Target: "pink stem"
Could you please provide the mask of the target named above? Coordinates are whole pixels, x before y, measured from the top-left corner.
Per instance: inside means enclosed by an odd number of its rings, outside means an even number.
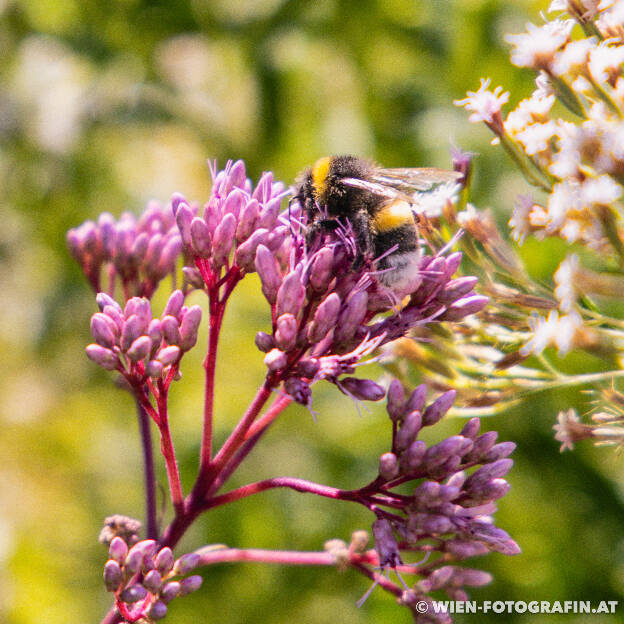
[[[359,496],[357,491],[349,491],[319,484],[302,479],[290,477],[276,477],[246,485],[221,495],[208,499],[202,506],[202,510],[206,510],[218,506],[233,502],[270,489],[282,487],[292,489],[299,492],[314,494],[329,498],[343,500],[357,500]]]
[[[245,436],[246,441],[247,440],[252,437],[262,430],[269,426],[275,419],[293,400],[290,396],[283,395],[278,398],[268,410],[250,426]]]
[[[168,393],[162,381],[159,381],[159,393],[157,398],[159,421],[159,427],[161,438],[161,451],[165,461],[172,501],[177,516],[184,512],[184,500],[176,458],[174,447],[169,428],[167,407]]]

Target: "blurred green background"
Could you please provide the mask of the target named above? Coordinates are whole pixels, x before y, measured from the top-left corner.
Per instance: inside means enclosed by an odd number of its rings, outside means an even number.
[[[387,166],[449,165],[451,144],[479,153],[473,200],[480,207],[493,207],[505,221],[516,194],[527,189],[499,149],[490,146],[487,129],[469,124],[465,112],[451,105],[484,76],[512,91],[512,104],[532,91],[532,75],[511,67],[503,34],[522,31],[527,20],[538,22],[547,2],[475,0],[321,0],[312,2],[280,0],[63,0],[0,0],[0,273],[2,288],[0,347],[2,351],[0,469],[0,621],[10,624],[98,622],[111,604],[100,577],[107,550],[96,541],[104,517],[116,512],[142,518],[140,455],[133,403],[84,354],[95,300],[65,248],[65,230],[103,212],[139,211],[151,197],[166,202],[175,190],[202,202],[210,191],[206,159],[244,158],[254,180],[267,168],[287,182],[322,154],[347,152],[368,156]],[[575,403],[586,412],[589,398],[581,393],[542,395],[531,404],[483,422],[518,443],[510,492],[501,502],[496,521],[520,543],[524,553],[512,558],[496,554],[471,562],[494,573],[495,583],[471,593],[478,600],[623,600],[624,558],[621,456],[586,445],[560,456],[551,429],[557,411]],[[360,610],[354,604],[370,584],[360,575],[327,569],[295,569],[239,563],[206,570],[203,590],[171,605],[167,622],[229,624],[411,622],[411,615],[378,589]],[[237,475],[233,485],[276,475],[293,475],[347,488],[361,486],[375,474],[378,455],[388,449],[390,431],[382,409],[361,415],[331,388],[314,389],[317,422],[303,409],[289,408]],[[353,529],[369,528],[372,518],[359,507],[273,490],[212,513],[195,524],[178,551],[217,541],[240,547],[318,550],[329,537],[348,539]],[[267,329],[267,310],[253,276],[244,281],[228,313],[219,364],[217,437],[223,440],[263,376],[262,358],[251,342],[257,329]],[[183,378],[172,390],[172,426],[186,490],[191,486],[199,444],[202,352],[199,348],[184,359]],[[457,622],[617,622],[621,616],[457,616]],[[557,262],[551,249],[530,244],[523,249],[536,275],[548,278]],[[433,437],[456,433],[463,423],[447,420]],[[160,291],[154,305],[159,311],[166,294]]]

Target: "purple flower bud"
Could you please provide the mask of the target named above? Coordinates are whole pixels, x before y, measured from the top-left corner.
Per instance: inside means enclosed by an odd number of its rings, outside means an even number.
[[[395,478],[399,473],[399,469],[397,456],[393,453],[389,452],[381,455],[379,461],[379,474],[384,480],[389,481]]]
[[[455,558],[460,560],[483,555],[488,553],[489,551],[488,547],[484,544],[480,542],[467,541],[461,540],[448,540],[445,545],[447,551]]]
[[[225,264],[231,251],[237,226],[236,217],[232,214],[228,212],[223,218],[215,230],[212,243],[213,249],[212,260],[214,267],[219,267]]]
[[[165,242],[163,236],[160,234],[154,234],[149,241],[143,262],[145,267],[148,267],[150,271],[158,264],[162,251]]]
[[[162,333],[166,342],[171,345],[178,345],[180,341],[180,337],[178,319],[172,316],[168,315],[162,318],[161,323],[161,327]]]
[[[181,349],[177,346],[173,345],[162,349],[157,353],[156,359],[161,362],[164,366],[168,366],[173,364],[177,362],[181,355]]]
[[[397,432],[395,440],[395,446],[397,450],[401,451],[407,448],[414,440],[421,428],[422,424],[421,412],[415,411],[408,414],[401,425]]]
[[[92,316],[90,326],[92,335],[95,341],[100,345],[109,349],[115,346],[116,341],[116,337],[119,333],[118,327],[113,320],[103,313],[97,313]]]
[[[194,250],[199,257],[206,258],[210,256],[212,248],[210,232],[203,218],[199,217],[194,217],[190,225],[190,234]]]
[[[427,392],[427,388],[426,384],[422,384],[415,388],[408,399],[405,406],[405,413],[409,413],[414,411],[418,411],[422,413],[425,403]]]
[[[442,534],[451,532],[455,528],[452,521],[446,516],[438,514],[422,514],[423,516],[420,525],[420,530],[426,533],[437,534]]]
[[[414,496],[422,503],[429,506],[434,502],[438,502],[440,490],[440,483],[433,481],[423,481],[414,491]]]
[[[289,377],[284,383],[284,389],[287,394],[292,397],[296,403],[306,406],[310,405],[311,401],[311,390],[309,384],[297,377]]]
[[[487,297],[480,295],[472,295],[457,301],[448,307],[446,311],[439,317],[440,320],[453,321],[457,321],[461,320],[466,316],[478,312],[486,306],[489,300]]]
[[[122,330],[120,341],[120,346],[122,351],[126,352],[137,338],[143,334],[147,327],[137,315],[133,314],[126,321]]]
[[[75,229],[70,229],[67,233],[66,240],[69,250],[73,258],[82,264],[82,254],[83,256],[82,241],[79,232]]]
[[[162,585],[162,578],[160,573],[155,569],[151,569],[145,576],[142,583],[143,585],[150,593],[155,594],[159,591]]]
[[[123,575],[119,564],[117,561],[110,559],[105,565],[103,575],[105,584],[107,591],[112,592],[118,589],[123,579]]]
[[[194,305],[189,308],[184,316],[180,325],[180,340],[179,345],[183,351],[188,351],[197,343],[198,331],[202,316],[202,311],[200,305]]]
[[[222,205],[223,214],[230,213],[238,220],[242,208],[246,203],[246,196],[244,192],[240,190],[235,190],[229,193]]]
[[[178,193],[174,193],[171,198],[171,204],[172,212],[175,217],[179,208],[180,204],[188,204],[187,200],[182,194]]]
[[[437,291],[445,280],[446,260],[442,257],[435,257],[427,264],[425,273],[426,277],[419,287],[412,295],[410,305],[422,305]]]
[[[152,346],[152,342],[148,336],[140,336],[131,344],[126,353],[132,361],[137,362],[146,358],[150,353]]]
[[[192,249],[191,224],[193,218],[193,214],[188,204],[180,202],[178,205],[177,211],[175,213],[176,222],[184,245],[187,249]]]
[[[275,347],[275,343],[273,337],[265,332],[259,331],[256,335],[254,341],[257,348],[261,351],[266,353]]]
[[[505,476],[509,471],[513,465],[513,459],[505,458],[483,466],[481,467],[468,477],[465,484],[466,489],[470,489],[479,484],[484,484],[492,479]]]
[[[379,564],[382,568],[388,566],[394,568],[398,565],[402,564],[402,560],[400,554],[397,542],[394,536],[390,522],[384,518],[378,518],[373,522],[372,531],[374,538],[375,546],[379,559]]]
[[[401,466],[402,472],[409,474],[415,471],[419,467],[422,462],[423,457],[427,449],[425,442],[421,440],[416,440],[410,444],[406,451],[401,456]]]
[[[308,326],[308,340],[312,343],[316,343],[322,340],[336,324],[341,304],[340,298],[336,293],[332,293],[320,303],[314,315],[312,323]]]
[[[285,352],[289,351],[294,348],[297,335],[297,319],[291,314],[285,314],[277,318],[276,324],[275,341],[277,347],[281,350]]]
[[[235,253],[235,264],[242,268],[248,272],[252,272],[256,270],[254,261],[256,256],[256,251],[259,245],[265,243],[268,237],[269,231],[264,228],[261,228],[254,231],[252,235],[243,243],[239,245]]]
[[[190,285],[192,288],[200,290],[204,288],[204,282],[200,272],[194,267],[190,267],[186,266],[182,268],[184,280],[185,283]]]
[[[472,291],[472,290],[478,281],[478,278],[473,276],[466,276],[449,281],[438,295],[437,300],[443,303],[449,304],[459,299]]]
[[[155,621],[163,619],[167,613],[167,607],[165,603],[161,601],[157,601],[150,606],[148,613],[150,619]]]
[[[174,236],[167,241],[162,251],[159,262],[158,261],[157,271],[159,275],[163,276],[174,271],[176,261],[182,249],[182,239],[178,236]]]
[[[120,598],[123,602],[130,603],[134,603],[139,601],[145,598],[147,594],[147,590],[141,585],[134,585],[124,589],[120,594]]]
[[[476,417],[473,417],[465,424],[460,433],[463,437],[473,439],[473,440],[477,437],[480,427],[480,419]]]
[[[482,461],[490,463],[490,462],[494,462],[499,459],[504,458],[513,453],[516,447],[515,443],[510,441],[506,441],[495,445],[486,453],[482,457]]]
[[[381,386],[371,380],[352,377],[347,377],[340,380],[340,388],[348,394],[360,400],[373,401],[378,401],[384,398],[385,394],[385,389]]]
[[[176,575],[183,575],[187,574],[197,567],[200,562],[200,555],[193,552],[182,555],[179,559],[175,561],[174,565],[173,574]]]
[[[459,488],[461,489],[466,479],[466,475],[464,471],[459,471],[450,476],[447,481],[446,484],[451,487]]]
[[[151,347],[152,353],[155,353],[162,341],[162,332],[161,323],[159,319],[153,319],[148,326],[147,333],[150,339],[151,343]]]
[[[156,360],[150,360],[146,366],[146,374],[150,377],[156,379],[161,377],[164,367],[162,363]]]
[[[161,591],[160,596],[164,603],[168,603],[179,595],[181,586],[179,581],[171,581],[166,583]]]
[[[223,195],[230,193],[233,188],[245,188],[246,178],[246,172],[245,163],[241,160],[237,160],[230,167],[227,175],[224,186],[219,190]]]
[[[484,571],[466,568],[456,568],[456,574],[453,583],[459,586],[464,585],[476,587],[489,584],[492,580],[492,575]]]
[[[273,254],[279,254],[284,242],[290,235],[290,229],[286,226],[278,226],[270,232],[266,240],[265,244]]]
[[[134,314],[141,320],[142,326],[142,331],[146,331],[150,321],[152,320],[151,306],[148,299],[144,297],[136,298],[132,298],[136,300],[134,308]]]
[[[435,570],[430,574],[429,579],[431,586],[431,590],[434,591],[443,588],[451,579],[453,577],[454,569],[452,566],[444,566]]]
[[[165,547],[160,550],[156,556],[155,561],[155,566],[158,571],[163,575],[167,574],[173,567],[174,563],[174,557],[170,547]]]
[[[322,247],[315,255],[310,271],[309,282],[312,288],[316,292],[321,293],[326,290],[334,276],[333,270],[334,254],[331,248],[327,247]]]
[[[445,262],[446,276],[449,277],[453,275],[458,269],[462,259],[462,252],[455,252],[448,255]]]
[[[267,201],[271,193],[273,182],[273,175],[269,172],[265,172],[261,177],[253,193],[253,197],[257,199],[261,202]]]
[[[172,316],[178,318],[181,309],[184,303],[185,296],[181,290],[176,290],[171,293],[163,311],[163,316]]]
[[[114,370],[118,364],[118,356],[110,350],[97,344],[91,344],[86,347],[86,353],[89,359],[90,359],[107,370]]]
[[[494,445],[498,436],[498,433],[494,431],[490,431],[484,433],[475,440],[473,448],[466,458],[467,461],[477,461],[481,459]]]
[[[471,502],[473,502],[477,505],[499,499],[507,493],[511,487],[507,481],[499,478],[496,478],[484,483],[476,483],[470,487],[470,492]],[[464,501],[464,506],[467,506]]]
[[[181,585],[179,595],[182,596],[187,595],[198,590],[201,586],[203,582],[203,578],[198,575],[194,575],[183,579],[180,584]]]
[[[96,301],[100,311],[103,311],[105,306],[111,306],[116,309],[121,313],[122,310],[120,305],[111,297],[107,293],[101,292],[96,295]]]
[[[135,239],[131,249],[131,255],[136,263],[139,264],[145,256],[148,246],[149,238],[148,233],[142,232]]]
[[[268,302],[272,305],[276,302],[278,291],[282,282],[282,279],[277,261],[267,247],[261,244],[256,251],[255,262],[255,266],[262,284],[262,291]]]
[[[118,306],[114,306],[106,305],[103,310],[103,314],[105,314],[108,318],[112,320],[115,325],[115,334],[119,335],[123,327],[125,321],[121,310]]]
[[[285,367],[287,363],[287,357],[280,349],[274,348],[266,354],[264,359],[264,363],[271,372],[275,372]]]
[[[434,424],[440,420],[444,416],[455,400],[456,394],[456,390],[449,390],[436,399],[434,402],[427,407],[423,415],[423,426],[429,426]]]
[[[448,459],[457,452],[464,442],[464,437],[457,435],[456,436],[452,436],[427,449],[423,458],[423,463],[427,468],[429,470],[441,465]]]
[[[109,548],[109,557],[119,563],[122,563],[127,555],[128,551],[128,547],[125,541],[120,537],[116,536],[111,540]]]
[[[389,386],[387,394],[387,410],[391,420],[394,422],[398,421],[403,416],[405,404],[405,393],[401,382],[397,379],[393,379]]]
[[[336,343],[343,343],[347,342],[353,338],[356,331],[364,319],[367,311],[368,297],[366,291],[358,291],[349,297],[344,308],[340,314],[334,333],[334,339]]]
[[[282,197],[276,197],[265,204],[259,215],[259,227],[264,227],[271,230],[275,225],[279,213]]]
[[[246,241],[251,236],[252,232],[258,228],[259,205],[257,200],[252,199],[243,207],[240,213],[239,219],[236,232],[236,238],[239,243]]]
[[[292,314],[296,316],[300,310],[305,298],[305,289],[301,282],[301,276],[297,270],[293,270],[285,276],[278,290],[276,302],[277,304],[277,316],[288,313]]]
[[[320,368],[320,361],[316,358],[302,358],[298,363],[297,368],[299,373],[304,377],[308,379],[313,379],[316,375]]]

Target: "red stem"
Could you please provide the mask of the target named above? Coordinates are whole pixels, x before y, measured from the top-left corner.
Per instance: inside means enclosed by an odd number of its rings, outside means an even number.
[[[246,485],[221,495],[208,499],[202,506],[202,510],[206,510],[218,506],[233,502],[241,499],[270,489],[282,487],[289,488],[299,492],[316,494],[328,498],[353,501],[358,500],[359,496],[358,491],[349,491],[319,484],[302,479],[290,477],[276,477]]]
[[[184,510],[184,500],[176,458],[174,447],[169,427],[167,407],[168,397],[168,392],[163,382],[159,380],[159,392],[157,396],[157,400],[159,421],[159,427],[161,438],[161,451],[164,457],[169,484],[172,502],[177,515],[181,515]]]
[[[245,435],[245,440],[248,440],[270,425],[275,419],[292,401],[292,397],[287,395],[283,395],[276,399],[276,400],[266,413],[253,423]]]

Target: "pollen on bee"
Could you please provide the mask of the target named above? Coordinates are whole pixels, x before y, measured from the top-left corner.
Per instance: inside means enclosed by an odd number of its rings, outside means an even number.
[[[312,169],[312,175],[314,190],[317,199],[323,196],[327,187],[327,180],[331,164],[332,157],[327,156],[317,160]]]

